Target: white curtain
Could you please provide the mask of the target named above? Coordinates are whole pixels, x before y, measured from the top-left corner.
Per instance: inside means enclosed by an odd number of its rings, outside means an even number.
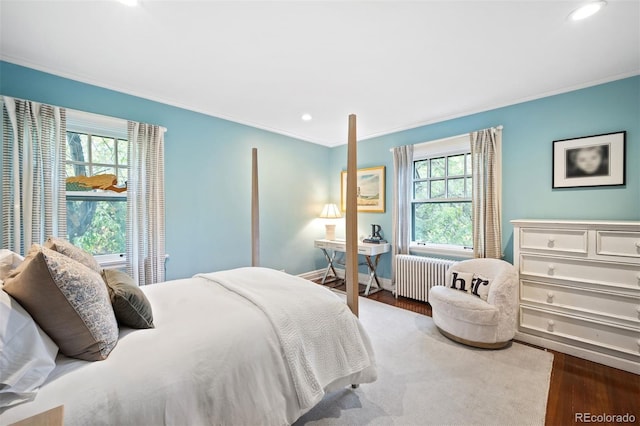
[[[501,242],[502,238],[501,231],[501,143],[502,133],[501,128],[490,128],[470,133],[473,184],[472,197],[473,221],[473,237],[474,257],[485,258],[502,258]]]
[[[165,277],[165,211],[164,188],[164,128],[154,125],[145,124],[128,121],[129,159],[127,189],[127,270],[128,274],[134,278],[139,286],[164,281]]]
[[[393,148],[394,184],[392,215],[393,228],[392,233],[392,276],[395,284],[395,257],[399,254],[408,254],[411,240],[411,204],[412,184],[413,162],[413,145],[406,145]]]
[[[66,158],[66,109],[8,97],[2,97],[2,186],[2,247],[24,255],[32,243],[43,243],[49,235],[66,238],[65,173],[64,164]]]

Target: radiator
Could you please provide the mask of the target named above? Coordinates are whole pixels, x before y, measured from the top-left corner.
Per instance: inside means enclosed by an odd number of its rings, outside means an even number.
[[[445,285],[445,275],[448,268],[456,262],[451,260],[411,255],[396,255],[396,296],[402,296],[423,301],[428,302],[429,289],[435,285]]]

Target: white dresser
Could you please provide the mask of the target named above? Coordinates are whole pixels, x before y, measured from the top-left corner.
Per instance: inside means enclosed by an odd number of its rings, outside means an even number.
[[[634,221],[514,220],[514,263],[520,273],[520,319],[516,339],[635,373],[640,375],[640,222]]]

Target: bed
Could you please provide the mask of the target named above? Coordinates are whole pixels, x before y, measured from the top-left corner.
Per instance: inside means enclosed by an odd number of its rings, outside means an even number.
[[[84,297],[78,298],[72,286],[82,281],[83,290],[93,279],[94,291],[87,297],[113,304],[107,289],[110,285],[91,256],[61,242],[58,247],[39,247],[31,251],[25,262],[14,262],[12,275],[0,293],[0,425],[6,425],[64,405],[64,425],[109,425],[214,424],[218,425],[291,424],[320,401],[327,391],[377,380],[375,358],[368,336],[357,318],[357,215],[347,213],[347,302],[329,290],[302,278],[259,266],[257,211],[257,191],[254,187],[252,267],[201,274],[189,278],[135,288],[153,316],[148,328],[136,329],[121,325],[110,332],[82,330],[88,337],[103,334],[90,345],[73,346],[79,332],[69,332],[60,318],[62,309],[73,315],[79,314],[74,304],[88,305]],[[348,195],[347,208],[355,213],[355,158],[351,153],[355,138],[355,117],[350,118]],[[44,291],[28,273],[37,263],[51,283],[51,289]],[[79,321],[81,326],[91,328],[92,316],[101,309],[94,304]],[[17,276],[34,288],[22,292]],[[49,302],[63,307],[52,314]],[[57,322],[57,328],[48,329],[48,322]],[[63,338],[53,336],[62,328]],[[254,178],[257,171],[254,152]],[[82,279],[73,274],[81,270]]]
[[[140,330],[121,328],[118,342],[106,360],[90,362],[58,355],[55,366],[33,401],[20,404],[0,412],[0,424],[8,424],[63,404],[65,425],[86,424],[152,425],[168,424],[290,424],[320,401],[326,391],[340,387],[373,381],[376,377],[374,356],[366,333],[340,297],[326,289],[301,278],[265,268],[242,268],[147,286],[142,289],[152,306],[155,328]]]

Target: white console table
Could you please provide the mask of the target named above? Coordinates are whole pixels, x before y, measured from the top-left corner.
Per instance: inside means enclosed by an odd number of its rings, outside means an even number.
[[[358,245],[358,254],[364,256],[369,272],[369,279],[364,294],[366,296],[371,294],[371,287],[375,284],[375,291],[382,290],[376,271],[381,255],[391,250],[391,245],[388,243],[377,244],[371,243],[364,243],[360,242]],[[346,241],[342,240],[334,240],[320,239],[315,241],[314,246],[321,249],[327,261],[327,266],[321,283],[324,284],[329,273],[331,271],[336,278],[337,276],[334,266],[336,254],[337,252],[346,253]],[[331,250],[331,254],[326,250]]]

